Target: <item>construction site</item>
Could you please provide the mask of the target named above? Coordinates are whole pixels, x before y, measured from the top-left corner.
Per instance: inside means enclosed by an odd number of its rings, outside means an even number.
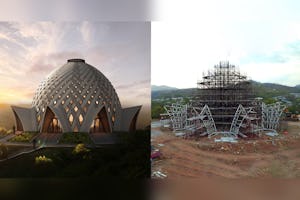
[[[154,173],[153,177],[166,178],[170,172],[176,172],[172,176],[180,176],[181,173],[188,177],[196,177],[206,175],[212,175],[228,177],[254,176],[261,173],[264,164],[271,163],[267,162],[260,166],[253,166],[256,160],[268,158],[269,161],[274,160],[273,156],[261,155],[260,154],[279,152],[284,148],[297,147],[300,130],[297,122],[289,123],[282,120],[284,111],[286,106],[278,102],[271,104],[265,104],[260,97],[256,97],[252,87],[251,81],[234,66],[228,62],[221,62],[213,67],[213,69],[203,73],[202,80],[197,82],[197,91],[193,96],[188,103],[178,102],[163,106],[166,112],[161,114],[160,126],[153,127],[152,130],[162,133],[158,136],[152,138],[153,158],[152,172]],[[251,159],[247,161],[249,165],[249,169],[244,167],[244,172],[237,173],[241,169],[234,169],[239,167],[239,159],[246,160],[248,155]],[[182,164],[185,170],[179,172],[176,168]],[[166,172],[160,168],[166,164],[168,169]],[[250,168],[255,171],[249,175]],[[228,159],[225,154],[231,154]],[[226,170],[232,171],[232,173],[226,173]],[[224,166],[223,172],[219,171]],[[299,164],[293,164],[293,168]],[[227,166],[228,165],[235,165],[235,167]],[[215,167],[217,170],[212,172]],[[217,163],[221,164],[219,168]],[[187,170],[191,167],[191,171]],[[159,158],[166,158],[162,160]],[[203,170],[205,167],[207,171]]]
[[[263,131],[268,130],[276,134],[280,119],[285,107],[279,103],[267,105],[261,101],[261,98],[255,98],[251,83],[236,67],[228,62],[221,62],[213,67],[214,69],[203,74],[203,79],[197,82],[198,90],[189,104],[183,104],[179,102],[164,106],[166,113],[161,114],[162,118],[161,123],[162,127],[168,127],[175,132],[180,131],[182,135],[192,135],[197,134],[201,136],[207,135],[210,137],[216,135],[231,136],[235,138],[253,136],[253,134],[259,135]]]

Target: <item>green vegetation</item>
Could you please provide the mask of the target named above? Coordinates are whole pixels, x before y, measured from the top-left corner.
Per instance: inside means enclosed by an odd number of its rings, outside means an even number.
[[[21,134],[17,135],[14,137],[8,140],[8,141],[13,142],[31,142],[31,141],[35,135],[36,136],[38,133],[36,132],[24,132]]]
[[[39,156],[35,157],[35,164],[39,165],[43,164],[52,163],[52,159],[47,157],[44,155],[43,156]]]
[[[87,149],[83,143],[79,143],[81,144],[77,144],[74,149],[73,152],[73,154],[77,154],[86,153],[90,151],[91,150]]]
[[[115,145],[109,145],[99,148],[87,148],[81,144],[73,148],[52,147],[39,149],[31,153],[22,155],[12,159],[2,162],[0,166],[0,178],[49,177],[99,177],[103,178],[107,177],[130,178],[150,178],[150,131],[138,131],[133,133],[116,133],[122,142]],[[38,160],[48,160],[43,157],[53,160],[53,161],[43,165],[36,164],[36,157],[42,156],[42,158],[38,158]]]
[[[152,100],[151,110],[151,114],[152,118],[158,118],[161,116],[159,115],[165,112],[165,111],[163,107],[163,104],[160,102],[153,102]]]
[[[64,143],[65,144],[79,144],[77,143],[91,144],[92,142],[92,141],[89,136],[89,134],[85,133],[78,132],[74,133],[73,132],[71,133],[63,133],[63,134],[59,142],[60,144]]]
[[[254,93],[256,97],[261,97],[266,104],[270,104],[274,103],[278,101],[275,97],[283,97],[287,101],[282,103],[290,102],[291,103],[286,105],[288,105],[288,111],[294,114],[300,114],[300,98],[296,98],[292,93],[300,93],[300,87],[291,87],[277,84],[267,83],[261,83],[253,81],[252,82]],[[196,88],[190,89],[182,89],[172,90],[152,91],[152,106],[151,110],[152,118],[159,118],[161,113],[165,112],[163,108],[164,105],[173,103],[177,100],[171,98],[179,97],[183,97],[183,101],[184,103],[188,102],[188,98],[194,96],[197,92]]]

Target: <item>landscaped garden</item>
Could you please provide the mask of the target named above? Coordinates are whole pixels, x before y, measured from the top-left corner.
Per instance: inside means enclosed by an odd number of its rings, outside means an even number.
[[[25,154],[9,160],[1,162],[0,169],[0,178],[43,177],[112,177],[135,178],[145,178],[150,177],[150,147],[149,143],[150,139],[150,131],[140,131],[132,133],[119,133],[120,141],[123,142],[113,145],[109,145],[99,148],[92,148],[88,147],[82,143],[78,144],[74,147],[51,147],[39,149],[31,153]]]
[[[75,144],[79,143],[90,144],[92,143],[92,139],[91,141],[90,137],[88,133],[75,132],[77,133],[63,133],[62,137],[60,139],[59,143],[62,144]]]
[[[38,133],[36,132],[24,132],[8,140],[10,142],[31,142],[31,141],[35,135],[36,136]]]

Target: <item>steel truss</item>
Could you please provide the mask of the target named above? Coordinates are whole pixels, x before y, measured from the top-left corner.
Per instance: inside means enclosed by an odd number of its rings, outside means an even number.
[[[263,130],[272,130],[276,132],[276,130],[278,127],[280,118],[286,106],[282,105],[278,102],[276,102],[276,103],[268,105],[264,103],[262,103],[262,118],[261,125]]]
[[[170,106],[164,106],[165,111],[166,109],[167,114],[170,118],[171,126],[173,130],[174,131],[183,130],[186,128],[187,122],[187,111],[188,105],[184,105],[177,102],[178,103],[174,103]]]
[[[202,128],[206,128],[206,132],[203,134],[211,134],[216,131],[216,127],[212,116],[208,106],[206,104],[203,108],[193,107],[192,106],[187,104],[174,103],[170,106],[164,106],[165,111],[166,109],[166,114],[161,114],[164,115],[168,115],[170,120],[170,126],[174,132],[175,131],[184,130],[189,131],[193,133],[197,131]],[[166,119],[165,119],[161,121],[161,126],[165,126]]]

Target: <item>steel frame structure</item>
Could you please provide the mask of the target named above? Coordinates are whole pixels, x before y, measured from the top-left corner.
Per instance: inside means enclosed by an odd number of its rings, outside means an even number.
[[[167,114],[170,118],[171,124],[173,131],[183,130],[186,128],[187,122],[187,111],[188,105],[184,105],[177,102],[178,103],[174,103],[170,106],[164,106],[164,110],[165,109]]]
[[[189,131],[193,133],[200,132],[200,135],[208,135],[208,137],[221,134],[225,136],[236,137],[240,136],[245,138],[249,134],[256,134],[263,130],[271,130],[276,131],[278,126],[280,117],[285,107],[278,103],[267,105],[258,100],[255,99],[251,83],[244,74],[243,76],[236,67],[228,62],[221,62],[213,67],[215,69],[203,75],[203,79],[197,83],[198,85],[198,93],[195,95],[190,104],[182,104],[178,102],[164,107],[167,112],[165,115],[169,116],[170,120],[170,127],[175,131],[182,130]],[[207,129],[204,132],[203,128]]]
[[[208,105],[210,109],[216,125],[217,129],[221,132],[230,130],[233,119],[240,104],[247,110],[251,108],[257,111],[260,109],[256,106],[254,98],[254,94],[251,83],[247,78],[247,76],[240,73],[236,66],[232,65],[228,62],[221,62],[217,65],[215,65],[213,70],[209,70],[207,73],[203,73],[203,79],[197,82],[198,88],[198,92],[194,100],[194,106],[201,107]]]
[[[261,126],[263,130],[271,130],[276,132],[276,130],[278,127],[280,118],[286,106],[282,105],[278,102],[275,102],[277,103],[266,105],[268,104],[262,103],[262,115]]]

